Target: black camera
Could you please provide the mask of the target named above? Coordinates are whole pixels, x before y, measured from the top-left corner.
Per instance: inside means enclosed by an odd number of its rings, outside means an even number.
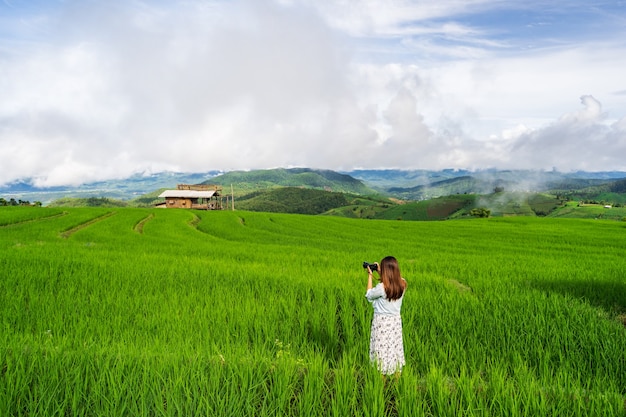
[[[378,265],[374,263],[363,262],[363,268],[365,268],[369,267],[371,271],[377,271],[378,269]]]

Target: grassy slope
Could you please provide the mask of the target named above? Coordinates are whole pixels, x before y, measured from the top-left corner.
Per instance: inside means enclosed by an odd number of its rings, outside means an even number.
[[[253,194],[251,197],[237,200],[236,203],[237,208],[243,210],[303,214],[320,214],[334,208],[348,205],[350,202],[346,194],[312,189],[307,189],[288,187],[280,187],[266,192]]]
[[[302,187],[318,189],[329,191],[351,193],[365,195],[377,194],[376,192],[361,181],[347,175],[327,170],[317,170],[302,168],[280,169],[245,171],[234,171],[212,178],[208,182],[221,185],[228,188],[232,185],[237,197],[251,192],[279,187]]]
[[[626,221],[626,207],[612,208],[605,208],[604,205],[596,204],[580,204],[577,202],[570,202],[561,208],[550,213],[549,217],[562,218],[596,219],[615,220]]]
[[[322,214],[353,218],[400,220],[442,220],[469,216],[471,209],[481,207],[489,209],[494,217],[513,216],[545,216],[561,205],[562,201],[551,195],[528,193],[500,193],[485,195],[463,194],[453,195],[415,202],[400,202],[383,198],[365,197],[298,188],[280,188],[253,194],[249,198],[237,202],[238,208],[246,210],[306,214]]]
[[[48,205],[48,207],[119,207],[125,207],[130,206],[128,202],[123,201],[110,198],[93,197],[81,198],[73,198],[68,197],[55,200]]]
[[[563,190],[555,190],[554,192],[568,197],[572,200],[587,200],[604,201],[613,204],[617,203],[622,204],[626,204],[626,179],[621,179],[619,180],[611,181],[596,185]]]
[[[477,192],[484,193],[489,192],[488,189],[494,189],[490,186],[487,186],[485,182],[470,176],[456,177],[458,178],[447,179],[431,183],[408,188],[393,187],[388,189],[391,194],[408,200],[412,200],[431,199],[429,198],[458,194],[462,194],[468,192]]]
[[[85,209],[1,208],[0,217],[0,260],[3,264],[0,283],[0,321],[5,329],[0,335],[0,414],[5,415],[294,415],[571,415],[623,415],[626,396],[626,328],[615,319],[626,310],[626,290],[620,276],[626,266],[623,226],[614,222],[558,219],[508,218],[442,222],[373,221],[267,213],[91,208]],[[403,310],[407,366],[398,381],[385,385],[369,365],[367,354],[371,308],[363,298],[365,279],[359,263],[391,254],[397,256],[409,285]]]
[[[362,183],[347,176],[330,171],[318,171],[306,169],[278,170],[228,173],[224,175],[223,182],[237,182],[241,190],[257,190],[248,196],[243,196],[244,200],[240,204],[241,209],[276,212],[318,214],[324,213],[330,215],[354,218],[368,218],[410,220],[438,220],[468,216],[471,209],[477,207],[484,207],[491,211],[492,216],[546,216],[563,206],[563,201],[554,195],[540,193],[512,192],[492,193],[492,188],[503,183],[476,179],[468,176],[438,181],[431,184],[408,188],[389,189],[399,196],[410,198],[427,195],[445,195],[424,201],[409,201],[405,204],[397,204],[390,200],[377,198],[366,197],[359,199],[351,195],[341,197],[335,192],[313,194],[305,190],[273,191],[262,191],[271,188],[290,186],[309,187],[358,194],[372,195],[372,190],[368,188],[362,189]],[[595,218],[599,214],[588,210],[584,211],[571,209],[559,211],[561,217]],[[621,181],[613,181],[600,186],[587,188],[587,193],[598,192],[620,191]],[[613,202],[621,202],[624,194],[595,194]],[[467,190],[476,190],[479,188],[487,193],[479,195],[475,193],[466,194]],[[608,218],[621,218],[616,210]],[[584,181],[571,183],[575,185],[590,184]]]
[[[220,184],[226,187],[224,193],[230,195],[229,185],[233,184],[238,208],[245,210],[308,214],[325,214],[344,217],[357,218],[408,220],[438,220],[467,217],[472,208],[485,208],[490,210],[492,216],[540,216],[623,219],[620,209],[609,212],[569,205],[563,208],[563,201],[552,194],[512,192],[492,193],[489,188],[503,183],[477,179],[468,176],[436,181],[430,184],[409,188],[396,188],[397,195],[414,196],[449,194],[445,196],[422,201],[406,201],[402,204],[387,198],[377,197],[375,191],[353,177],[332,171],[299,168],[250,171],[234,171],[212,178],[209,182]],[[619,203],[626,200],[625,188],[626,180],[610,181],[602,180],[602,184],[589,187],[589,184],[599,182],[590,180],[554,183],[562,187],[586,185],[580,191],[562,190],[552,193],[560,196],[593,198],[598,200]],[[134,207],[149,207],[159,201],[157,197],[161,189],[127,202],[122,202],[110,199],[93,198],[56,200],[51,206],[64,207],[93,206],[112,207],[128,205]],[[487,194],[471,193],[467,190],[485,189]],[[411,180],[427,181],[432,179],[419,177]]]
[[[321,214],[351,218],[428,221],[469,217],[471,209],[481,207],[490,210],[492,217],[521,216],[540,216],[622,220],[626,218],[626,209],[622,207],[609,209],[594,204],[580,205],[576,202],[565,203],[553,195],[536,193],[498,193],[485,195],[465,194],[453,195],[415,202],[402,202],[381,197],[356,195],[296,187],[275,187],[269,190],[258,191],[236,198],[236,208],[242,210],[302,214]],[[150,207],[159,200],[157,192],[126,202],[104,198],[69,198],[57,200],[48,207]]]
[[[376,218],[392,220],[443,220],[455,215],[460,211],[464,213],[468,212],[470,207],[472,207],[477,196],[471,195],[455,195],[453,196],[443,197],[430,200],[397,205],[377,215]]]

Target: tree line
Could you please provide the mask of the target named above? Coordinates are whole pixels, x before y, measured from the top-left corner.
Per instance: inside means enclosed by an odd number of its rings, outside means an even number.
[[[30,201],[26,200],[22,200],[20,199],[16,200],[15,198],[9,198],[11,199],[7,200],[4,198],[0,197],[0,206],[42,206],[42,203],[40,201],[36,201],[32,203]]]

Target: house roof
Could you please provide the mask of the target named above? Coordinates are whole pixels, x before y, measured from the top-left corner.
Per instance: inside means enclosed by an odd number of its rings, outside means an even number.
[[[157,197],[162,198],[211,198],[216,192],[216,190],[199,191],[195,190],[165,190]]]

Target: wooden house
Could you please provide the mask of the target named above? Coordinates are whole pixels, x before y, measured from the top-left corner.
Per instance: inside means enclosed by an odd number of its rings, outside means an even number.
[[[201,209],[200,210],[222,210],[222,187],[215,185],[206,185],[202,184],[196,185],[178,184],[176,190],[165,190],[159,196],[159,198],[165,198],[165,202],[157,205],[157,207],[172,208]]]

